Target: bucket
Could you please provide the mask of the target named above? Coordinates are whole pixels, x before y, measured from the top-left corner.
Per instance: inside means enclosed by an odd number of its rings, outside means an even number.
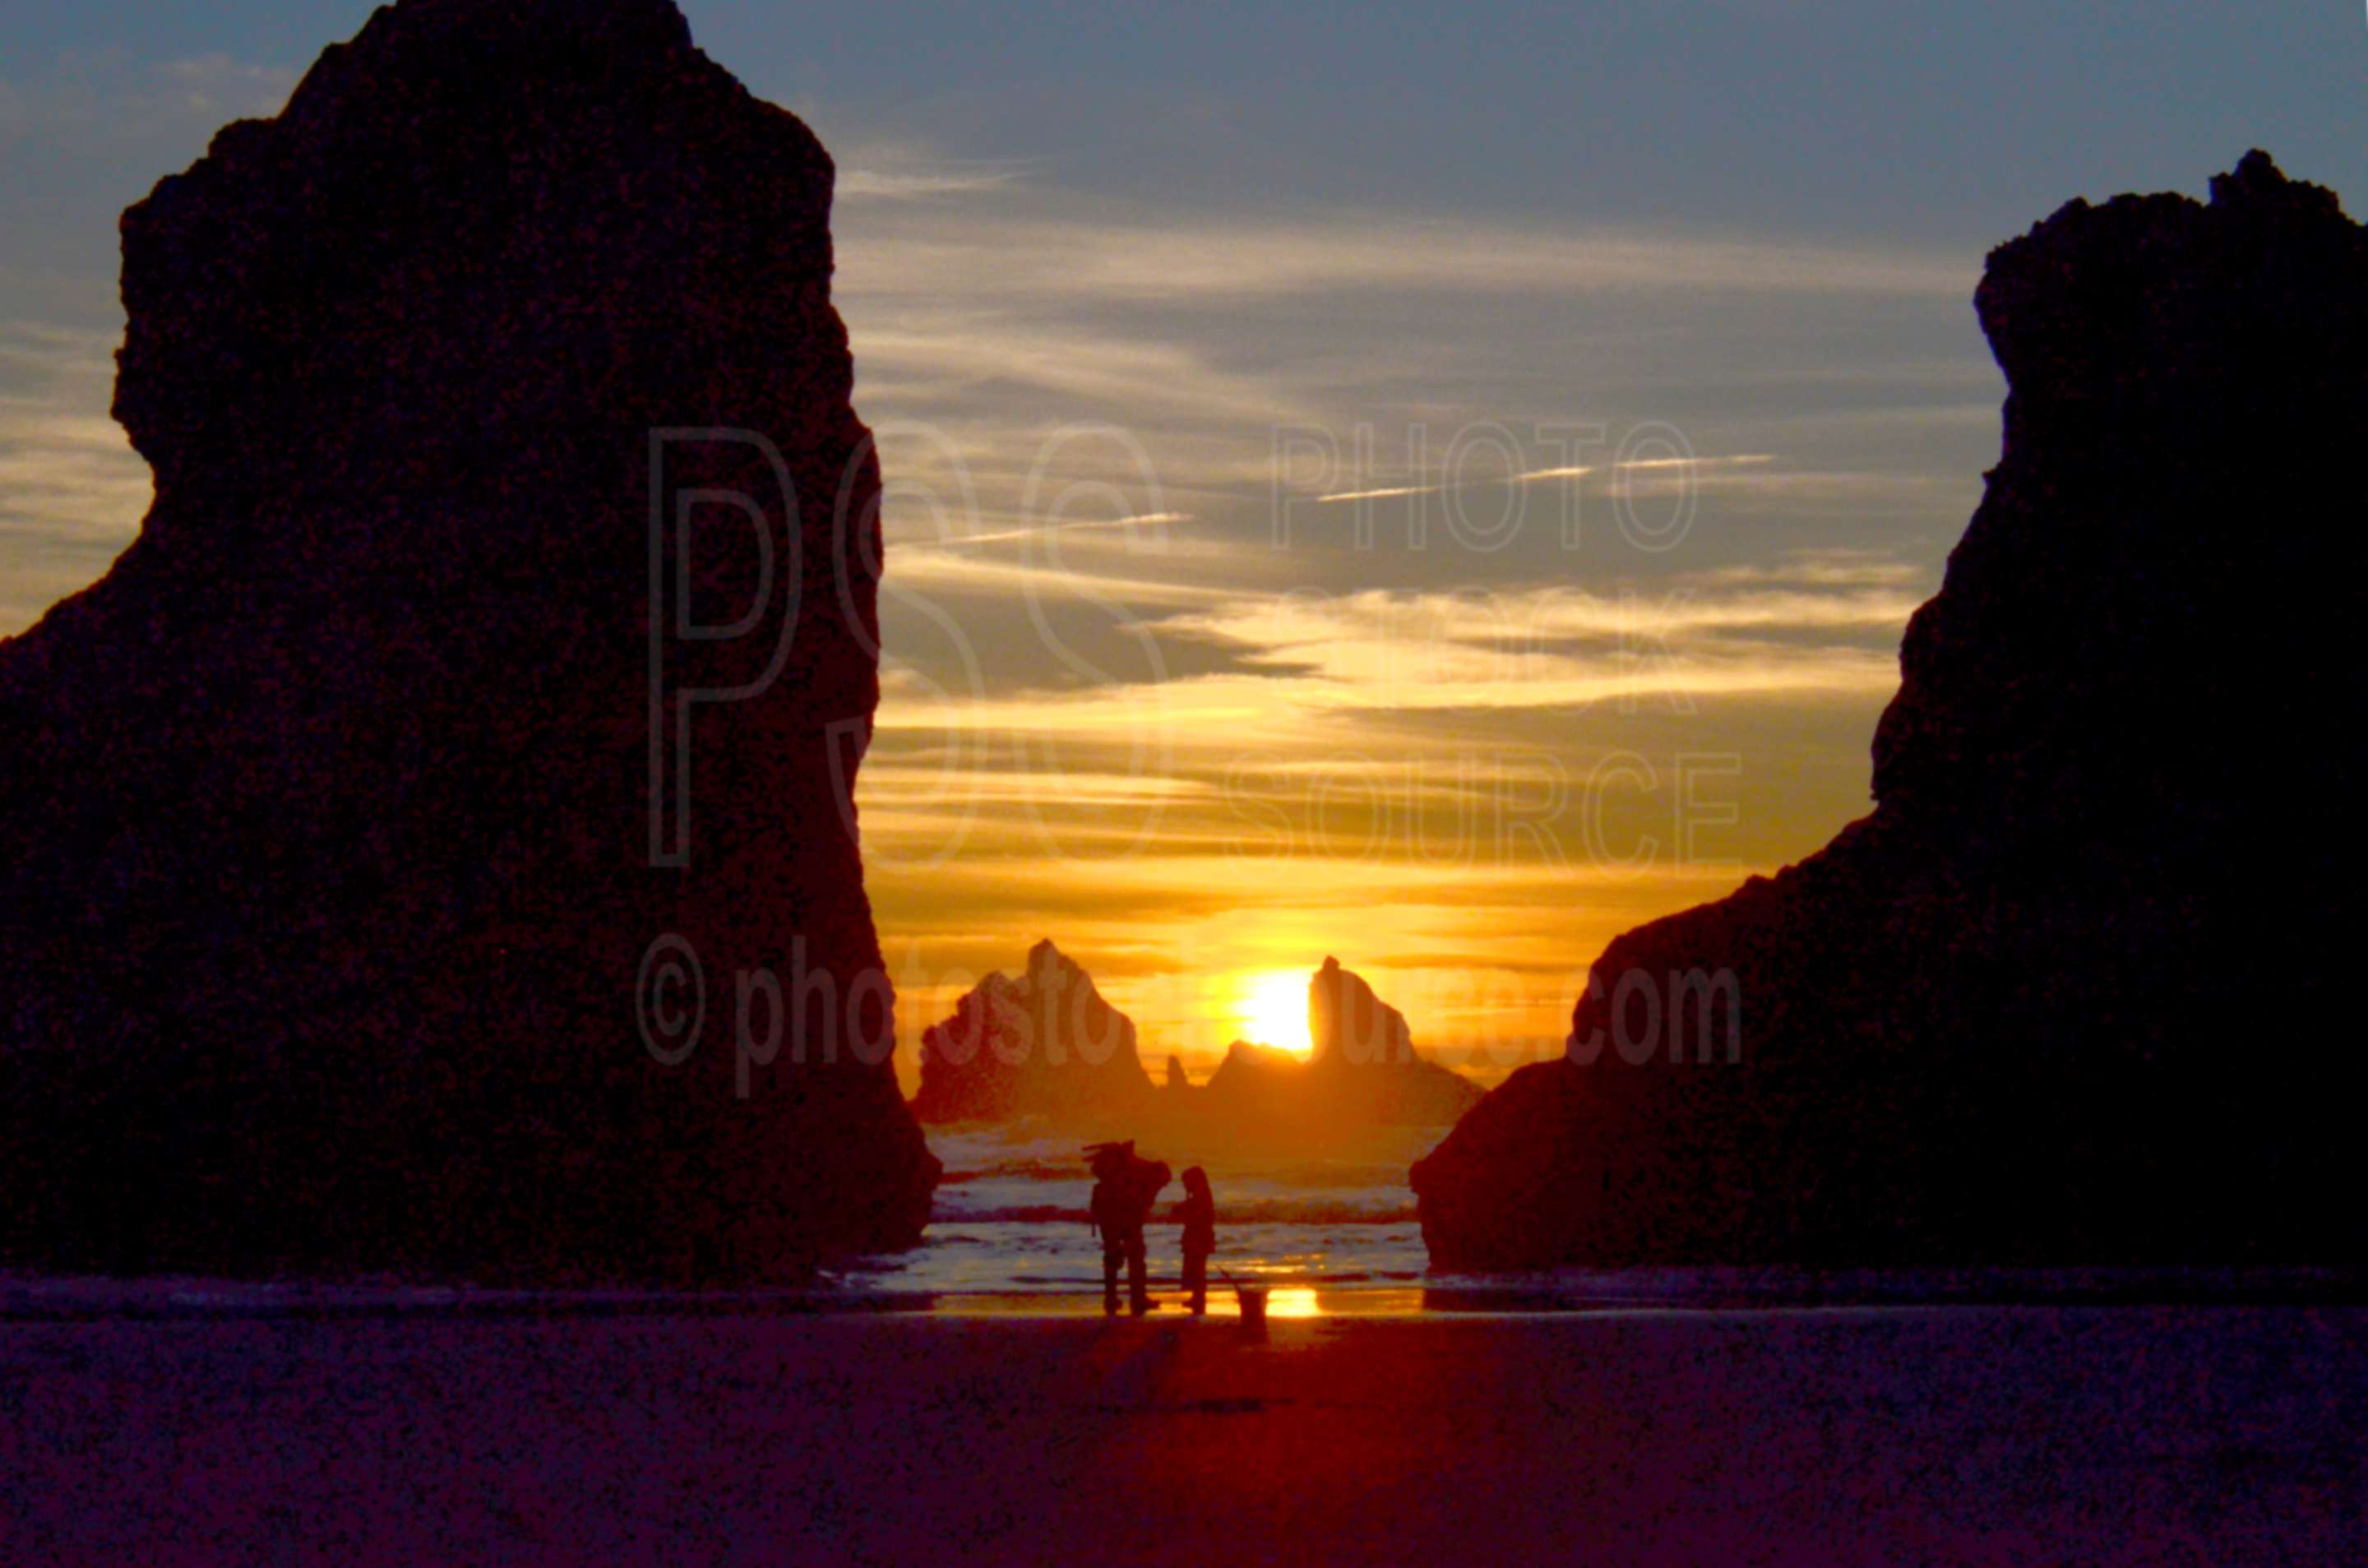
[[[1265,1328],[1269,1290],[1264,1285],[1235,1285],[1235,1290],[1239,1305],[1241,1324],[1245,1330],[1261,1334]]]

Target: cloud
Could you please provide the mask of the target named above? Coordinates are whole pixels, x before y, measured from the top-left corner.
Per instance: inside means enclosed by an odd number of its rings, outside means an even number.
[[[1886,551],[1842,548],[1796,550],[1781,562],[1764,564],[1740,563],[1706,570],[1695,574],[1695,581],[1710,585],[1796,584],[1825,587],[1938,587],[1927,564],[1906,560]]]
[[[120,332],[106,332],[27,321],[0,322],[0,374],[13,378],[24,374],[111,378],[115,370],[114,353],[121,339]]]
[[[1864,471],[1807,471],[1725,472],[1704,471],[1687,473],[1658,472],[1622,482],[1625,494],[1634,499],[1716,494],[1736,497],[1770,509],[1820,511],[1833,516],[1846,510],[1880,512],[1904,518],[1963,510],[1971,485],[1965,478],[1952,474]]]
[[[1236,422],[1314,422],[1318,405],[1295,399],[1274,382],[1222,368],[1202,346],[1072,319],[1063,304],[1038,317],[956,306],[941,302],[886,311],[867,308],[861,290],[850,290],[842,305],[860,332],[855,339],[859,396],[875,403],[883,393],[934,407],[960,399],[974,409],[1016,404],[1121,420],[1138,427],[1176,414]]]
[[[1792,631],[1868,629],[1896,634],[1918,603],[1915,596],[1884,589],[1812,591],[1770,587],[1707,594],[1684,585],[1609,595],[1559,585],[1484,591],[1402,594],[1370,590],[1335,597],[1297,593],[1270,602],[1235,601],[1219,611],[1169,617],[1156,625],[1170,633],[1211,638],[1288,658],[1306,650],[1390,643],[1488,652],[1557,645],[1575,641],[1615,642],[1745,631]]]
[[[1622,471],[1657,471],[1675,470],[1697,473],[1718,469],[1758,466],[1779,461],[1773,454],[1753,453],[1706,457],[1689,455],[1658,458],[1622,460],[1612,466]]]
[[[1656,321],[1691,321],[1713,297],[1760,311],[1793,294],[1816,301],[1891,301],[1955,322],[1975,274],[1971,261],[1889,246],[1811,245],[1790,237],[1535,227],[1367,211],[1294,216],[1204,210],[1133,211],[900,147],[850,160],[859,188],[880,193],[839,215],[835,291],[856,348],[858,407],[877,424],[915,434],[889,463],[891,537],[1013,540],[1053,521],[1029,491],[1099,481],[1126,489],[1125,513],[1192,510],[1214,539],[1272,530],[1278,431],[1430,426],[1443,442],[1476,421],[1562,419],[1606,411],[1605,370],[1574,385],[1547,349],[1598,316],[1621,333],[1656,333]],[[1746,487],[1728,473],[1782,467],[1770,452],[1707,454],[1687,472],[1698,490],[1764,497],[1772,508],[1946,504],[1946,496],[1804,477]],[[1480,483],[1601,485],[1616,474],[1636,498],[1660,494],[1649,449],[1617,468],[1618,419],[1604,421],[1615,449],[1600,460],[1546,443]],[[1336,506],[1417,498],[1449,487],[1439,472],[1338,465],[1308,499]],[[1637,415],[1702,429],[1668,403],[1669,357],[1640,340],[1638,357],[1659,381]],[[1079,421],[1116,426],[1133,448],[1064,449],[1047,468],[1044,455]],[[1725,347],[1699,360],[1704,387],[1765,372]],[[1826,437],[1797,466],[1802,473],[1851,473],[1821,460]],[[993,201],[887,199],[992,190]]]
[[[178,106],[189,114],[202,117],[266,118],[277,115],[285,106],[300,78],[298,73],[285,67],[244,60],[218,52],[168,62],[154,70],[156,76],[178,90]]]
[[[107,412],[118,332],[19,319],[0,322],[0,637],[29,626],[51,604],[94,580],[134,536],[154,495],[151,471]]]
[[[1437,493],[1446,487],[1440,485],[1386,487],[1331,493],[1318,495],[1313,498],[1318,504],[1337,503],[1400,497]]]
[[[930,204],[948,198],[963,198],[992,193],[1008,199],[1035,165],[1028,160],[947,158],[925,144],[909,140],[874,139],[834,145],[837,173],[834,190],[840,202]]]
[[[1159,529],[1190,521],[1190,514],[1177,512],[1155,512],[1103,519],[1090,518],[1053,522],[945,538],[937,541],[947,546],[970,546],[1038,540],[1052,535],[1095,529]]]
[[[951,282],[971,297],[1045,297],[1116,301],[1269,298],[1365,290],[1436,293],[1568,295],[1600,291],[1903,296],[1964,301],[1979,273],[1972,258],[1878,245],[1841,246],[1789,237],[1608,227],[1527,228],[1429,215],[1351,210],[1289,220],[1216,212],[1167,212],[1139,218],[1083,217],[1042,210],[882,225],[850,236],[841,248],[861,292],[944,299]]]
[[[901,593],[923,589],[1024,600],[1033,598],[1056,601],[1089,594],[1132,608],[1201,605],[1224,601],[1232,591],[1218,585],[1156,577],[1121,570],[1085,573],[1065,562],[1058,565],[1025,559],[1017,562],[987,558],[953,547],[973,541],[957,539],[939,546],[909,542],[893,548],[887,583],[892,591]],[[1015,530],[1016,537],[1042,538],[1041,530]]]
[[[1067,674],[1037,636],[979,630],[990,608],[1096,597],[1150,614],[1202,609],[1294,585],[1329,587],[1359,573],[1440,581],[1485,564],[1494,579],[1575,569],[1561,550],[1587,493],[1591,539],[1611,540],[1611,491],[1642,502],[1688,487],[1703,505],[1702,541],[1756,516],[1812,528],[1895,506],[1927,532],[1966,502],[1967,484],[1868,464],[1847,420],[1810,430],[1782,458],[1738,408],[1776,385],[1842,386],[1813,380],[1830,346],[1793,323],[1850,322],[1875,309],[1960,332],[1975,261],[1889,245],[1806,244],[1791,236],[1515,225],[1425,215],[1130,209],[901,145],[847,156],[849,170],[896,176],[839,215],[836,292],[856,350],[858,410],[882,432],[891,648],[945,644],[950,620],[993,695],[1009,698],[1060,688]],[[1553,519],[1531,515],[1519,548],[1484,561],[1468,528],[1425,562],[1374,553],[1376,536],[1417,537],[1391,510],[1446,491],[1495,485],[1557,492]],[[1452,486],[1440,463],[1459,432],[1486,426],[1520,432],[1516,451],[1463,466],[1486,474]],[[1679,430],[1700,456],[1680,473],[1651,441],[1623,448],[1621,438],[1643,422]],[[1323,432],[1333,445],[1327,460],[1285,473],[1277,445],[1289,431]],[[1886,388],[1886,410],[1961,383],[1904,356],[1912,384]],[[1542,434],[1564,423],[1603,431],[1600,452]],[[1190,513],[1192,535],[1120,518]],[[1247,651],[1201,641],[1236,674]],[[1819,689],[1875,678],[1830,671]],[[1780,339],[1754,338],[1763,319],[1784,323]],[[1406,445],[1427,427],[1429,457]]]
[[[842,200],[882,200],[909,201],[999,189],[1015,182],[1018,175],[1008,169],[973,171],[938,170],[894,171],[857,166],[841,169],[836,183],[836,196]]]
[[[1429,495],[1486,484],[1521,484],[1579,480],[1602,471],[1602,465],[1564,465],[1550,468],[1479,475],[1464,481],[1389,486],[1319,494],[1308,499],[1317,505]],[[1682,457],[1622,460],[1607,465],[1615,473],[1648,471],[1681,471],[1681,477],[1667,489],[1681,488],[1685,481],[1716,470],[1771,463],[1781,460],[1771,454],[1744,454],[1732,456]],[[1631,486],[1631,494],[1646,494],[1646,486]]]
[[[1337,744],[1339,720],[1360,713],[1581,709],[1607,703],[1878,696],[1896,686],[1896,640],[1919,597],[1897,586],[1832,584],[1731,585],[1716,580],[1610,596],[1555,585],[1463,592],[1242,595],[1210,589],[1174,597],[1200,603],[1147,623],[1150,634],[1217,645],[1234,667],[1158,680],[1114,680],[1074,687],[905,700],[879,719],[882,729],[1083,736],[1145,734],[1180,756],[1236,748],[1253,735],[1285,757],[1300,744]]]
[[[47,400],[0,396],[0,637],[30,626],[51,604],[89,583],[131,541],[154,496],[151,471],[132,449],[120,426],[106,417],[61,412]]]

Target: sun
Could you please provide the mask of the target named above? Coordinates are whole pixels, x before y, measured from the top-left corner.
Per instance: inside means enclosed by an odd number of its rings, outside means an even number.
[[[1243,1038],[1253,1043],[1263,1044],[1304,1057],[1312,1055],[1313,1046],[1308,1027],[1308,976],[1301,971],[1283,970],[1249,972],[1239,978],[1234,1012]]]

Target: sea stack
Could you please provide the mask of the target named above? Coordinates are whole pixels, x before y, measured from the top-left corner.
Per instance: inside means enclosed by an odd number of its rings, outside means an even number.
[[[1206,1115],[1216,1123],[1291,1146],[1315,1147],[1364,1137],[1382,1128],[1450,1127],[1479,1099],[1482,1092],[1471,1081],[1417,1053],[1405,1016],[1382,999],[1362,977],[1328,956],[1308,982],[1308,1022],[1311,1051],[1306,1059],[1258,1044],[1235,1041],[1201,1092]]]
[[[1019,979],[991,973],[961,998],[951,1015],[925,1031],[915,1110],[925,1123],[1042,1121],[1090,1137],[1177,1142],[1198,1149],[1330,1147],[1363,1142],[1383,1128],[1448,1127],[1481,1096],[1476,1085],[1416,1052],[1406,1019],[1360,977],[1329,958],[1309,981],[1310,1055],[1235,1040],[1205,1085],[1191,1084],[1178,1056],[1167,1057],[1163,1080],[1156,1085],[1141,1062],[1135,1023],[1104,998],[1085,969],[1047,940],[1035,945]]]
[[[797,1278],[827,1255],[914,1241],[938,1174],[886,1060],[888,995],[863,881],[849,795],[877,699],[878,478],[830,289],[833,165],[809,131],[700,54],[669,0],[401,0],[318,61],[279,118],[228,126],[205,158],[125,214],[118,415],[156,473],[154,509],[112,572],[0,651],[0,1257],[55,1269],[699,1281]],[[744,980],[774,975],[793,1013],[769,1062],[734,1040]]]
[[[1480,1090],[1467,1079],[1418,1055],[1405,1015],[1383,1000],[1361,976],[1329,957],[1311,979],[1309,992],[1310,1072],[1323,1116],[1392,1126],[1445,1126],[1452,1124],[1480,1098]]]
[[[1041,1117],[1069,1124],[1109,1129],[1111,1137],[1129,1135],[1154,1102],[1155,1087],[1139,1057],[1135,1024],[1104,999],[1088,973],[1046,939],[1030,949],[1024,972],[1017,981],[992,973],[961,999],[952,1016],[926,1030],[920,1048],[921,1083],[913,1106],[922,1121],[943,1122]]]
[[[1860,1264],[2359,1263],[2368,1248],[2358,1202],[2368,1157],[2341,1084],[2363,858],[2345,812],[2360,791],[2359,452],[2368,449],[2368,239],[2327,189],[2290,180],[2255,152],[2198,201],[2175,194],[2073,203],[1991,256],[1975,303],[2009,385],[2002,459],[1935,598],[1913,617],[1902,649],[1902,687],[1873,737],[1873,812],[1797,867],[1622,937],[1596,962],[1565,1062],[1525,1069],[1490,1095],[1413,1174],[1434,1267],[1470,1268],[1668,1262]]]

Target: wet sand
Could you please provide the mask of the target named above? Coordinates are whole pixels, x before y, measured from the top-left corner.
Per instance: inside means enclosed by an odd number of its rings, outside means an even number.
[[[883,1315],[0,1323],[0,1559],[11,1563],[2321,1563],[2361,1561],[2368,1543],[2368,1310],[2256,1307],[1786,1310],[1277,1321],[1261,1342],[1233,1323]]]

